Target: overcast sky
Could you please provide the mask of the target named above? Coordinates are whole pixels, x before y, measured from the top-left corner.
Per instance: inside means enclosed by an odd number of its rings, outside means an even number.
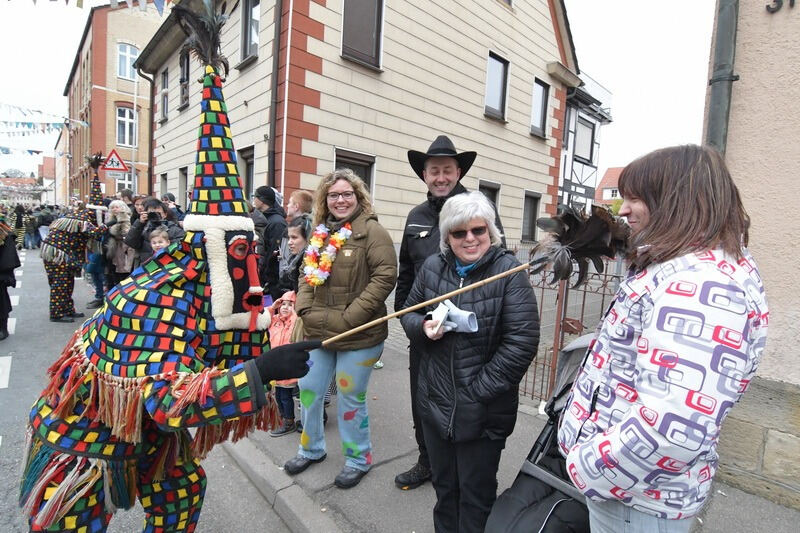
[[[609,167],[623,166],[637,157],[658,148],[672,145],[701,142],[704,107],[715,5],[715,0],[565,0],[567,12],[580,69],[613,93],[611,112],[613,123],[602,127],[600,150],[600,173]]]
[[[565,0],[580,69],[613,93],[611,113],[615,121],[601,130],[600,171],[610,166],[622,166],[636,157],[657,148],[676,144],[700,142],[715,0]],[[67,7],[62,0],[57,2],[22,0],[0,0],[0,47],[6,79],[0,86],[0,102],[65,115],[67,106],[63,91],[91,5],[107,3],[93,0],[85,0],[83,9],[76,7],[74,0]],[[57,136],[11,138],[0,134],[0,146],[46,150],[50,156]],[[0,155],[0,170],[14,167],[30,171],[40,162],[38,157]],[[0,109],[0,121],[7,119]]]

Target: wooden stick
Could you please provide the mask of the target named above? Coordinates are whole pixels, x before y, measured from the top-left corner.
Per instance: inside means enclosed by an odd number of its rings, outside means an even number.
[[[465,286],[440,296],[393,313],[369,322],[345,332],[341,333],[322,342],[322,346],[324,347],[362,331],[383,323],[393,318],[399,317],[407,313],[438,303],[455,296],[472,290],[530,267],[538,263],[542,262],[542,258],[538,260],[523,264],[501,273],[497,274],[471,285]]]

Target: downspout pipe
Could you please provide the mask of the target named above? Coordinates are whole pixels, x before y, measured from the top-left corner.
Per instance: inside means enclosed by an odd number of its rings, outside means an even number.
[[[271,81],[271,101],[269,118],[268,163],[268,172],[267,177],[269,186],[274,187],[276,182],[275,173],[276,124],[277,120],[278,90],[278,76],[280,64],[279,56],[280,50],[280,38],[283,15],[282,12],[283,0],[276,0],[274,18],[274,27],[273,48],[272,57],[273,59]]]
[[[148,168],[147,191],[147,196],[152,196],[153,192],[153,155],[154,149],[153,145],[154,125],[154,104],[155,102],[154,79],[147,76],[142,72],[141,67],[137,67],[137,71],[140,76],[148,81],[150,85],[149,119],[148,122],[148,145],[147,149],[148,155]]]
[[[708,83],[711,89],[706,137],[706,144],[716,149],[724,155],[726,147],[732,88],[733,82],[738,80],[739,76],[734,74],[734,70],[739,0],[718,0],[716,41],[714,53],[712,76]]]

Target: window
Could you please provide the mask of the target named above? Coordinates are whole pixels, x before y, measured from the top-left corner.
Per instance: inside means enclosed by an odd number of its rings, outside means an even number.
[[[117,177],[116,182],[116,190],[118,191],[122,189],[130,189],[136,194],[137,190],[134,185],[134,181],[135,169],[134,165],[130,162],[126,161],[125,163],[130,170],[124,173],[120,172],[116,173]]]
[[[254,148],[250,147],[239,151],[239,169],[242,182],[243,192],[246,198],[250,199],[254,192]]]
[[[549,90],[549,84],[535,78],[533,86],[532,101],[531,124],[531,134],[542,137],[546,137],[545,131]]]
[[[603,190],[603,199],[607,200],[610,199],[615,199],[620,198],[619,192],[617,188],[606,188],[604,189]]]
[[[479,183],[479,191],[482,193],[496,206],[498,205],[498,198],[499,194],[500,186],[499,184],[492,183],[481,180]]]
[[[179,81],[180,87],[180,100],[178,109],[179,111],[187,108],[189,103],[189,87],[190,65],[188,52],[183,52],[180,57],[180,77]]]
[[[243,2],[242,19],[242,60],[252,57],[257,56],[258,52],[259,38],[260,12],[260,0],[246,0]]]
[[[133,66],[134,63],[138,57],[139,51],[135,46],[125,43],[120,43],[118,46],[118,77],[132,80],[136,80],[136,72]]]
[[[342,44],[341,55],[346,58],[371,67],[380,68],[380,61],[382,37],[383,7],[384,0],[344,0],[342,23]]]
[[[163,196],[168,192],[168,173],[164,173],[160,175],[160,190],[159,199],[164,197]]]
[[[591,122],[581,118],[578,118],[576,126],[575,149],[575,157],[588,163],[592,163],[593,159],[594,129],[594,124]]]
[[[187,190],[188,180],[188,167],[182,167],[179,169],[178,188],[178,193],[176,196],[176,202],[182,207],[188,205],[186,201]]]
[[[540,195],[537,193],[526,191],[525,194],[523,210],[522,233],[521,239],[524,241],[536,241],[536,222],[538,215],[540,199]]]
[[[137,146],[136,127],[136,114],[133,109],[125,107],[117,107],[117,145],[124,146]]]
[[[363,180],[368,190],[372,191],[372,178],[375,161],[375,157],[367,154],[340,149],[336,149],[336,153],[335,168],[349,168]]]
[[[485,104],[485,115],[504,120],[505,114],[507,84],[508,70],[509,62],[492,52],[490,52],[487,67],[487,74]]]
[[[169,99],[168,88],[168,69],[164,69],[161,75],[161,96],[160,100],[161,114],[161,120],[163,121],[167,120],[168,116],[168,103]]]

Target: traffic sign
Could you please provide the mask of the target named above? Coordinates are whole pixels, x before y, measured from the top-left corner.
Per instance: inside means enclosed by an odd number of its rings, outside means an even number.
[[[129,168],[125,164],[114,148],[106,158],[103,167],[102,165],[102,170],[111,171],[115,171],[128,172]]]

